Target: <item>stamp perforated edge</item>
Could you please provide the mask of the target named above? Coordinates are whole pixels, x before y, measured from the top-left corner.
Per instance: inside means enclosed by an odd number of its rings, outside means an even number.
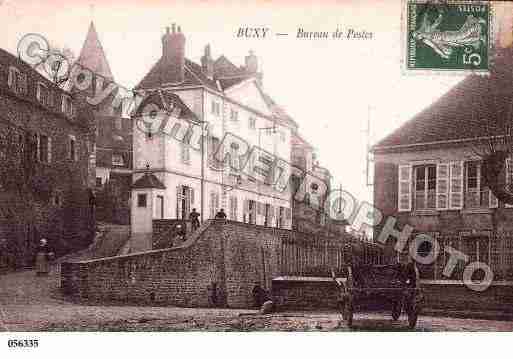
[[[422,4],[433,3],[433,0],[402,0],[401,17],[401,32],[400,36],[401,46],[400,63],[402,75],[411,76],[439,75],[450,76],[463,76],[472,74],[486,76],[490,75],[490,66],[494,63],[495,57],[495,30],[494,17],[495,19],[494,5],[492,1],[472,1],[460,0],[456,1],[442,0],[440,3],[477,5],[481,4],[489,6],[488,23],[488,65],[486,70],[464,69],[439,69],[435,68],[431,69],[414,69],[408,68],[408,53],[407,49],[408,37],[408,3]]]

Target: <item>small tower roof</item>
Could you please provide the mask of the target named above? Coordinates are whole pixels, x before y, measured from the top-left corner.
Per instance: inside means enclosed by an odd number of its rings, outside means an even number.
[[[110,67],[93,22],[91,22],[86,38],[79,56],[77,60],[77,63],[93,71],[94,73],[112,81],[114,80]]]

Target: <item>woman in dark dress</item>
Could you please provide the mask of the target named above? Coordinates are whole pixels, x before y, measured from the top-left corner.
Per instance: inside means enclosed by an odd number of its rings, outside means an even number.
[[[47,240],[44,238],[42,238],[39,245],[37,249],[36,260],[36,275],[40,276],[44,275],[48,275],[50,271],[50,265],[49,261],[53,258],[53,253],[47,243]]]

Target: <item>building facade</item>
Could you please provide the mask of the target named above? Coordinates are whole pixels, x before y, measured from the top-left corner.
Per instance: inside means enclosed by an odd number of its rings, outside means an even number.
[[[403,231],[406,225],[413,227],[410,239],[417,234],[424,233],[434,237],[440,245],[440,254],[434,264],[421,266],[421,278],[435,280],[461,280],[465,264],[476,261],[488,264],[493,272],[495,281],[513,280],[513,207],[499,201],[488,187],[484,178],[483,156],[481,152],[487,152],[490,138],[506,135],[498,124],[513,100],[513,48],[497,48],[490,76],[469,75],[441,98],[373,147],[375,164],[374,187],[374,204],[383,214],[383,219],[391,216],[397,219],[394,230]],[[453,247],[468,256],[468,261],[460,260],[449,278],[441,273],[449,260],[445,247]],[[510,160],[507,160],[500,174],[502,183],[511,183]],[[373,235],[378,238],[384,226],[384,220]],[[433,249],[427,244],[418,250],[427,253]],[[394,243],[390,237],[388,243]]]
[[[39,239],[45,236],[58,255],[82,247],[89,243],[94,233],[94,222],[90,202],[91,194],[89,185],[94,179],[94,168],[89,161],[94,139],[91,133],[91,126],[94,120],[91,109],[72,94],[50,81],[20,59],[4,50],[0,50],[0,155],[2,159],[0,166],[0,270],[30,265]]]
[[[294,150],[293,139],[298,134],[298,124],[263,90],[263,74],[259,70],[257,56],[250,51],[243,66],[236,66],[224,56],[213,60],[210,45],[206,46],[199,65],[185,57],[186,39],[180,28],[173,25],[172,30],[168,28],[162,39],[163,56],[141,81],[136,89],[146,97],[138,108],[143,108],[150,103],[165,111],[164,117],[171,118],[161,131],[150,135],[140,127],[142,113],[138,112],[132,120],[134,124],[133,140],[134,166],[132,202],[132,233],[141,235],[151,230],[147,220],[140,220],[149,216],[154,219],[167,218],[186,219],[193,208],[199,212],[202,220],[213,218],[220,209],[224,209],[228,219],[258,225],[290,229],[292,225],[292,193],[289,185],[283,190],[269,184],[257,168],[265,169],[276,157],[289,164],[294,163],[292,154]],[[172,129],[177,120],[201,128],[198,136],[192,135],[193,139],[179,140],[174,135],[181,130]],[[230,156],[228,161],[220,167],[215,158],[215,151],[219,148]],[[329,177],[329,173],[312,163],[311,169],[317,168],[324,177]],[[237,144],[226,140],[235,137],[241,139]],[[264,151],[250,152],[245,149],[259,148]],[[311,190],[311,184],[303,184]]]

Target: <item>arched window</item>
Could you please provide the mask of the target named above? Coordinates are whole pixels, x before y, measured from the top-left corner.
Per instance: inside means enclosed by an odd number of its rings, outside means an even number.
[[[19,94],[26,94],[27,92],[27,78],[26,74],[21,73],[16,67],[11,66],[9,68],[8,85],[10,89]]]

